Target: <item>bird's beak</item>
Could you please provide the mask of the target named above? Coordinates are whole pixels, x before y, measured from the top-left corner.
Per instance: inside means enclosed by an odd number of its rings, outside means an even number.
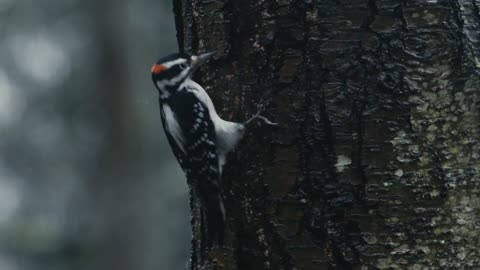
[[[213,51],[209,52],[196,56],[195,55],[191,56],[191,62],[193,67],[195,68],[200,66],[209,60],[216,52],[217,51]]]

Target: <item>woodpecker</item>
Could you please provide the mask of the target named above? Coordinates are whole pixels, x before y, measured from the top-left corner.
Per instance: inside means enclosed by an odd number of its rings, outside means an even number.
[[[227,154],[233,151],[245,133],[246,125],[255,119],[260,119],[268,124],[275,125],[258,113],[244,123],[239,123],[223,120],[217,113],[211,99],[202,86],[192,80],[192,74],[203,64],[213,56],[215,52],[210,52],[198,55],[189,55],[181,53],[172,54],[157,61],[151,68],[152,80],[160,95],[159,99],[162,123],[169,143],[174,154],[184,172],[191,187],[196,189],[201,198],[202,207],[205,212],[209,227],[223,225],[226,216],[221,187],[222,168],[225,164]]]

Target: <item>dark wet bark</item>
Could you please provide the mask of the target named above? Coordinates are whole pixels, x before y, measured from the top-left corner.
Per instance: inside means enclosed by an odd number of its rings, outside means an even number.
[[[277,129],[252,128],[236,153],[231,156],[225,172],[228,223],[222,248],[201,234],[202,225],[195,196],[192,201],[194,237],[191,269],[476,269],[480,263],[480,156],[479,79],[480,61],[479,42],[480,20],[478,0],[425,0],[421,1],[365,0],[336,1],[330,0],[227,1],[174,0],[180,49],[192,54],[214,49],[218,51],[216,58],[200,71],[197,78],[211,95],[223,118],[239,121],[246,119],[260,103],[267,108],[266,115],[281,124]]]

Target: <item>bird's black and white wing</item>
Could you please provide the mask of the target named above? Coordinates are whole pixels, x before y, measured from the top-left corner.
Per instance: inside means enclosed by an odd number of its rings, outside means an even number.
[[[161,119],[164,130],[168,141],[172,151],[183,171],[187,170],[185,162],[186,158],[186,154],[183,148],[183,142],[178,136],[179,134],[172,133],[172,126],[172,122],[171,124],[173,113],[169,105],[165,104],[160,100],[160,105]]]
[[[218,179],[218,159],[216,149],[216,138],[215,129],[212,121],[209,116],[208,108],[200,101],[196,97],[193,93],[186,91],[179,91],[171,97],[168,104],[161,104],[162,112],[162,121],[164,124],[164,129],[171,139],[169,139],[173,151],[184,171],[188,177],[192,177],[198,180],[205,179]]]
[[[185,173],[190,184],[198,188],[207,209],[215,209],[212,218],[218,218],[218,210],[224,216],[223,202],[221,196],[220,178],[218,156],[216,146],[216,140],[215,127],[210,117],[208,107],[190,91],[183,90],[177,92],[169,98],[168,103],[161,103],[162,116],[162,120],[166,133],[173,152]]]

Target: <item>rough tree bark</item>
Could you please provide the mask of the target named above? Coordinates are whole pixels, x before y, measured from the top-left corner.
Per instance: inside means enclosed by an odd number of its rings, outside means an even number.
[[[199,215],[197,198],[192,197],[193,231],[191,269],[478,269],[480,262],[480,134],[479,119],[480,67],[479,37],[480,25],[480,0],[340,0],[279,0],[275,1],[243,0],[180,0],[174,2],[180,50],[193,54],[216,48],[217,57],[200,71],[197,78],[210,94],[223,117],[237,121],[246,119],[260,103],[266,106],[266,115],[281,125],[275,129],[256,128],[251,130],[236,153],[231,156],[225,172],[228,223],[225,229],[225,239],[222,246],[201,234],[203,224]]]

